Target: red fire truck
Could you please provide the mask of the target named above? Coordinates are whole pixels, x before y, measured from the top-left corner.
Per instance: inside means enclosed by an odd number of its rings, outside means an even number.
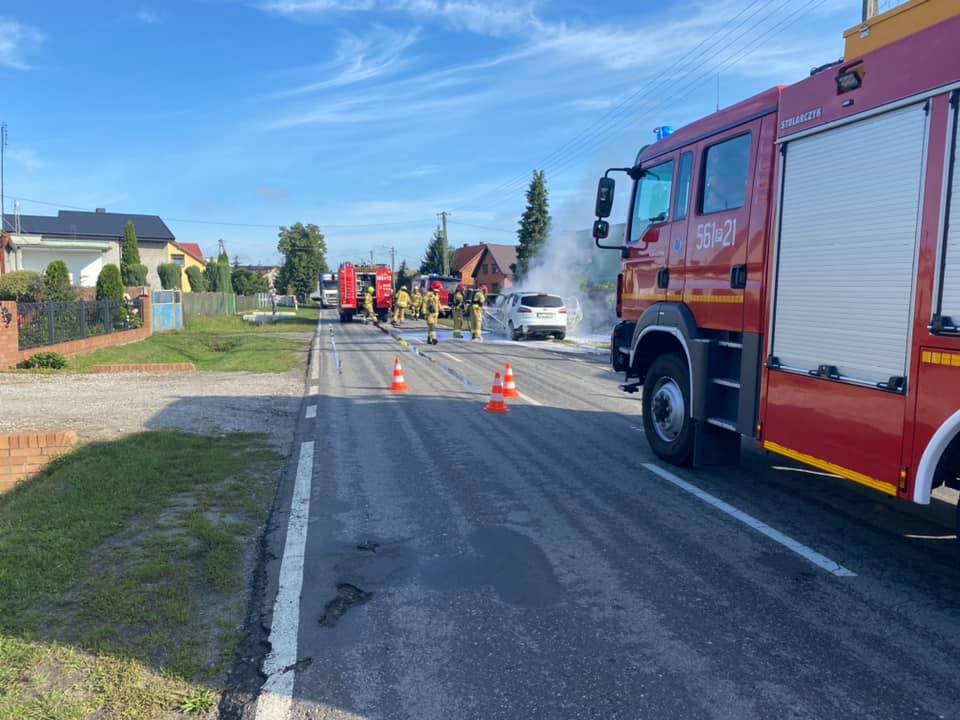
[[[440,308],[440,312],[441,316],[446,316],[450,314],[452,297],[455,293],[458,286],[462,282],[460,278],[452,276],[446,276],[435,274],[421,275],[415,279],[415,283],[422,294],[432,290],[433,282],[441,282],[441,288],[439,292]]]
[[[630,168],[611,168],[599,182],[594,238],[604,248],[614,188],[610,172],[626,172],[633,184],[622,262],[611,347],[612,367],[625,373],[624,391],[641,391],[646,439],[659,457],[677,465],[726,463],[738,460],[742,437],[752,438],[769,450],[896,497],[928,504],[933,486],[960,486],[960,170],[957,160],[960,78],[960,4],[952,0],[914,0],[847,32],[847,56],[792,86],[774,88],[693,123],[641,150]]]
[[[393,274],[390,268],[381,266],[377,267],[354,266],[350,263],[342,263],[338,271],[339,293],[339,314],[341,322],[350,322],[355,315],[363,312],[363,299],[368,287],[375,287],[375,311],[380,321],[385,323],[393,304]]]

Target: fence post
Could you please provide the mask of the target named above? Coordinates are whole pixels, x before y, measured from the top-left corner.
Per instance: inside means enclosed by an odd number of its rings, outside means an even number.
[[[56,343],[55,330],[56,325],[55,320],[55,304],[51,301],[46,303],[48,330],[48,344],[52,344]]]
[[[79,307],[80,321],[79,319],[80,337],[82,339],[86,339],[87,335],[87,330],[85,310],[85,303],[82,298],[79,302]]]

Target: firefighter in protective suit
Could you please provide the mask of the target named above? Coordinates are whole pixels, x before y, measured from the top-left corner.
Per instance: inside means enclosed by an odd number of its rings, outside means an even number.
[[[406,310],[410,303],[410,296],[406,287],[401,287],[396,295],[393,316],[393,320],[392,324],[397,327],[401,326],[405,318]]]
[[[459,284],[452,299],[453,333],[453,338],[463,338],[462,330],[464,321],[464,311],[465,307],[464,288],[464,284]]]
[[[423,297],[418,286],[414,286],[411,296],[411,317],[416,320],[420,318],[423,300]]]
[[[486,299],[487,286],[481,285],[472,298],[470,324],[472,340],[482,343],[482,334],[484,306]]]
[[[434,345],[438,344],[436,329],[439,320],[440,306],[440,298],[439,294],[442,287],[440,281],[434,281],[432,288],[423,298],[423,309],[428,329],[427,340],[428,344]]]
[[[375,290],[373,286],[368,286],[364,298],[364,323],[372,322],[376,323],[377,319],[374,312]]]

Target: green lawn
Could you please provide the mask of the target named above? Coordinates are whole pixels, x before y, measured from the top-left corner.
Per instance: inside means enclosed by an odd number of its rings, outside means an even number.
[[[317,312],[313,307],[300,310],[297,318],[265,326],[254,326],[239,317],[216,317],[195,319],[181,332],[156,334],[141,342],[100,350],[68,360],[68,370],[86,371],[99,364],[193,362],[199,371],[285,372],[304,365],[306,347],[310,333],[316,328]],[[274,337],[278,331],[305,333],[302,340]]]
[[[240,638],[248,594],[246,565],[255,551],[257,530],[265,520],[282,458],[268,446],[266,436],[250,434],[211,436],[154,430],[111,442],[85,445],[53,462],[42,474],[0,498],[0,684],[0,720],[169,717],[214,708]]]
[[[186,320],[186,328],[190,330],[201,329],[205,331],[256,333],[291,332],[300,332],[311,333],[316,330],[319,314],[319,307],[301,307],[294,313],[288,308],[284,308],[284,312],[277,312],[281,315],[285,318],[276,322],[256,325],[243,320],[241,316],[221,316],[190,319]],[[286,317],[293,314],[295,317]]]

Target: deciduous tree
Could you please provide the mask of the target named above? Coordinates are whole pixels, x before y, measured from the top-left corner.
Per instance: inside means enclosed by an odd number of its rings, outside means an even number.
[[[284,257],[284,261],[275,284],[279,288],[293,288],[297,294],[307,296],[315,290],[321,273],[328,271],[325,238],[317,225],[298,222],[288,227],[284,226],[278,230],[278,250]]]

